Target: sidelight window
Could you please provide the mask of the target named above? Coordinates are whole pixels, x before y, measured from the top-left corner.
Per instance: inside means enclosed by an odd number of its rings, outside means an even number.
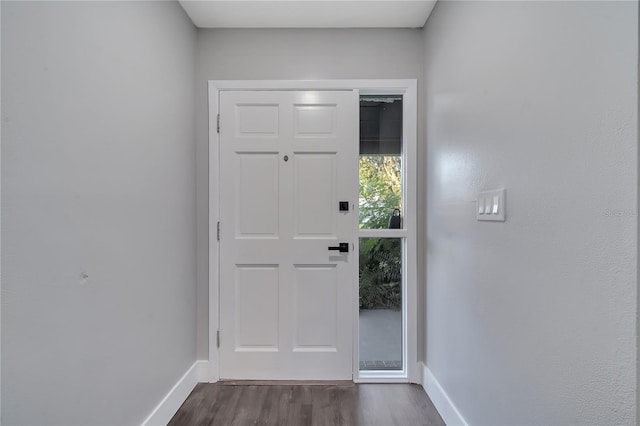
[[[359,244],[359,364],[361,372],[398,372],[404,370],[405,360],[403,321],[405,284],[403,275],[405,237],[403,231],[404,204],[403,177],[402,127],[403,123],[402,96],[360,96],[359,218],[360,237]]]

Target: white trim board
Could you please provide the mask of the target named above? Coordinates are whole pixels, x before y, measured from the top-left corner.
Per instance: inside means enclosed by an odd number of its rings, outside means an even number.
[[[434,405],[447,426],[468,426],[468,424],[449,397],[438,381],[426,365],[422,364],[423,372],[423,379],[422,386]]]
[[[403,318],[403,322],[407,344],[405,357],[406,363],[405,378],[395,382],[419,382],[420,371],[417,358],[417,299],[417,192],[414,188],[407,192],[406,182],[417,182],[417,79],[351,79],[349,80],[208,80],[209,128],[209,315],[209,358],[208,373],[205,381],[214,382],[219,381],[219,356],[216,335],[219,325],[219,243],[217,239],[217,224],[219,220],[219,181],[218,168],[219,160],[217,124],[216,118],[219,112],[218,98],[220,91],[227,90],[358,90],[361,95],[374,94],[402,95],[405,108],[403,115],[403,133],[407,150],[406,156],[407,162],[405,172],[405,225],[407,254],[406,276],[408,285],[405,293],[407,310]],[[359,380],[357,343],[354,352],[354,378]],[[353,325],[357,332],[357,317]]]
[[[397,94],[416,87],[417,83],[417,79],[354,79],[352,80],[209,80],[210,94],[212,91],[229,90],[359,90],[361,94]]]
[[[177,382],[143,422],[141,426],[148,426],[165,425],[169,422],[197,384],[204,377],[203,372],[208,361],[204,360],[200,360],[195,362]]]
[[[377,375],[381,377],[376,377],[376,373],[381,373],[377,371],[373,374],[367,375],[368,374],[363,375],[361,374],[354,378],[354,383],[360,383],[364,384],[371,383],[411,383],[422,384],[422,362],[417,362],[414,368],[411,368],[410,371],[414,371],[417,373],[410,379],[401,371],[395,371],[392,373],[399,373],[397,377],[387,374]]]

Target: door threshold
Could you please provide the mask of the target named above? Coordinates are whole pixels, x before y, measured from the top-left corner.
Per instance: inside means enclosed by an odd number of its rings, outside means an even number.
[[[348,380],[241,380],[221,379],[218,383],[219,385],[234,386],[354,386],[355,382]]]

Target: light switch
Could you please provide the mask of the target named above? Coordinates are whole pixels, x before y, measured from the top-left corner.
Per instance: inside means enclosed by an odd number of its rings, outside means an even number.
[[[506,221],[505,211],[506,212],[506,189],[497,189],[499,190],[486,191],[478,193],[477,200],[477,204],[478,208],[476,216],[479,221]]]
[[[478,214],[482,215],[483,214],[485,213],[485,199],[479,197],[477,201],[478,205]]]

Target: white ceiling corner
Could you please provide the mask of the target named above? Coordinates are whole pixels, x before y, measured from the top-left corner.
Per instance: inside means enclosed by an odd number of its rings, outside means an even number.
[[[182,6],[195,25],[200,28],[419,28],[424,25],[437,0],[179,0]]]

